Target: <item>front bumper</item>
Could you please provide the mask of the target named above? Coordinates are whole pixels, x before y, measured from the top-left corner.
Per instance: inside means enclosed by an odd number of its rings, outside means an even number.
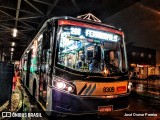
[[[52,111],[55,112],[69,114],[93,114],[98,113],[98,107],[101,106],[108,106],[112,105],[113,107],[113,111],[120,110],[127,108],[129,105],[129,94],[118,95],[116,98],[103,98],[100,96],[92,97],[94,96],[82,96],[72,95],[64,92],[58,91],[54,89],[52,89]]]

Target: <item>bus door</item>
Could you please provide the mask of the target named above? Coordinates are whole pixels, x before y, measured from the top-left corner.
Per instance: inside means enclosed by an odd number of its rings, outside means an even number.
[[[51,76],[51,70],[52,58],[51,58],[53,51],[52,52],[53,45],[53,41],[54,41],[53,37],[54,31],[51,26],[49,25],[47,25],[51,27],[48,27],[47,30],[49,31],[44,31],[43,34],[43,38],[42,38],[39,46],[38,47],[40,54],[39,53],[40,62],[39,60],[40,65],[39,76],[39,100],[42,104],[45,108],[46,107],[47,95],[47,90],[48,78],[52,77]]]
[[[43,104],[44,102],[44,106],[45,106],[47,95],[47,71],[48,67],[47,69],[48,64],[47,59],[47,50],[43,49],[42,51],[41,62],[41,69],[40,76],[40,80],[39,85],[40,83],[39,90],[40,100],[42,103]]]
[[[30,50],[28,54],[27,62],[27,66],[26,79],[26,85],[29,89],[29,80],[30,82],[29,78],[30,74],[31,60],[31,56],[32,50]]]
[[[44,42],[43,44],[43,39],[48,39],[45,41],[50,41],[50,37],[46,37],[43,33],[43,37],[45,38],[42,39],[41,50],[41,58],[40,65],[41,63],[39,78],[40,78],[39,81],[40,79],[39,84],[39,96],[40,100],[39,98],[40,102],[44,105],[42,106],[46,106],[47,96],[47,81],[51,71],[50,72],[50,68],[51,62],[50,64],[51,60],[51,53],[50,44],[49,46],[47,42],[47,47],[49,48],[43,47]]]

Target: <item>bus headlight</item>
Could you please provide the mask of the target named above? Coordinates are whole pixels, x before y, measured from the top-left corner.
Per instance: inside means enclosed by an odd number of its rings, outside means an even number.
[[[52,87],[59,89],[59,90],[63,90],[67,92],[73,92],[75,89],[74,85],[73,85],[62,79],[57,77],[55,77],[52,81]]]
[[[132,86],[132,82],[129,82],[128,85],[128,89],[131,90]]]
[[[68,90],[70,93],[73,89],[70,85],[67,90]]]
[[[56,82],[56,86],[58,89],[62,89],[66,88],[66,84],[63,82]]]

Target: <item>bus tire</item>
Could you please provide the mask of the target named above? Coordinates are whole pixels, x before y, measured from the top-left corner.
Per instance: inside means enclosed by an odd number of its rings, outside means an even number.
[[[37,99],[37,91],[36,80],[34,78],[33,87],[33,96],[36,101]]]

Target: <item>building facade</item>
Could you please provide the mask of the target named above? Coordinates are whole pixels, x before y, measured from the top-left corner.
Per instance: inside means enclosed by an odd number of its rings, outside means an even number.
[[[155,74],[156,68],[156,50],[154,49],[139,47],[131,45],[128,45],[127,48],[127,53],[129,68],[131,72],[134,72],[134,77],[141,79],[145,79],[150,75],[155,75],[156,73]]]
[[[155,73],[156,75],[160,75],[160,50],[158,51],[157,49],[156,54],[156,68]]]

